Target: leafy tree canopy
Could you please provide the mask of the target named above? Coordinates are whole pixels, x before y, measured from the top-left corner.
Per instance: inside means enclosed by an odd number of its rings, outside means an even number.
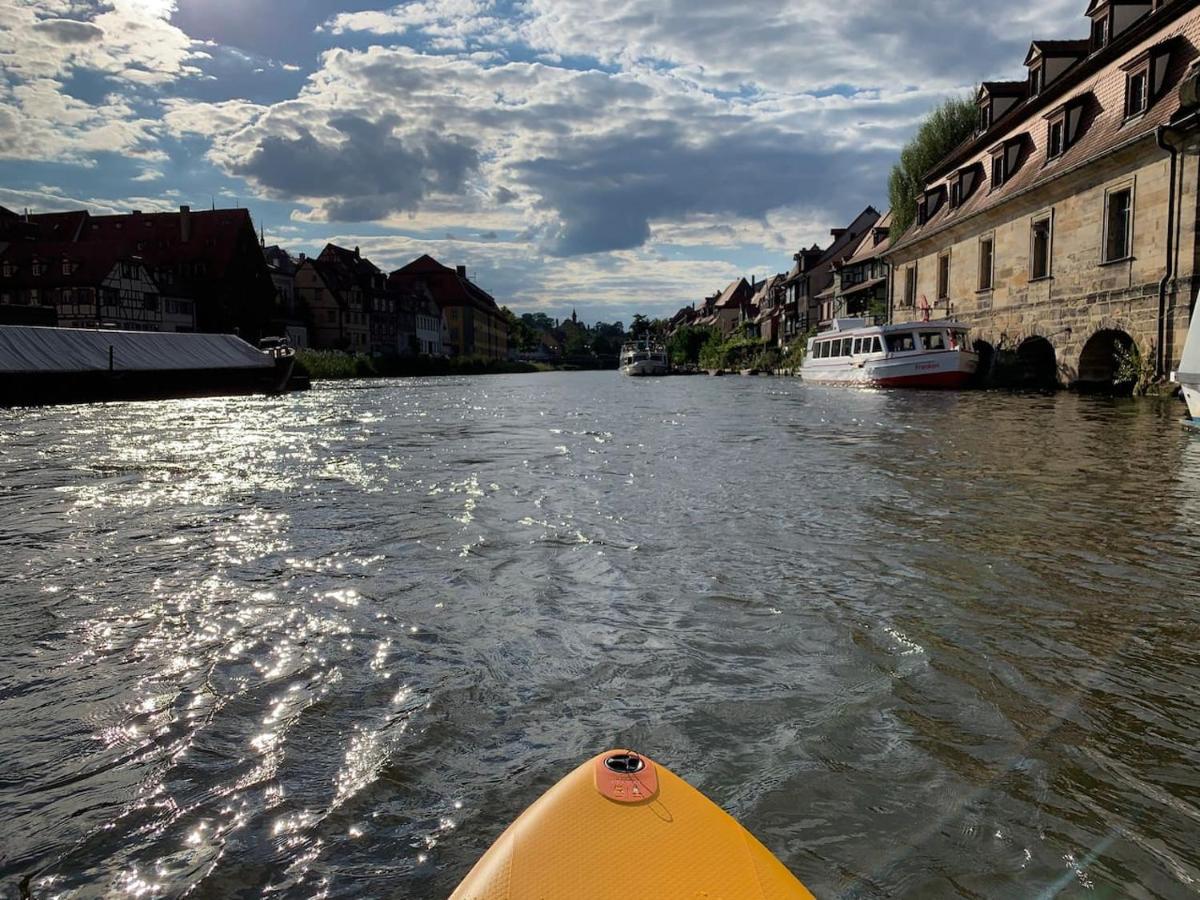
[[[925,187],[925,175],[954,149],[974,133],[978,120],[978,109],[974,94],[948,99],[930,113],[921,124],[914,136],[901,152],[900,160],[893,168],[889,178],[889,196],[893,217],[891,232],[892,238],[897,238],[909,229],[916,216],[916,198]]]

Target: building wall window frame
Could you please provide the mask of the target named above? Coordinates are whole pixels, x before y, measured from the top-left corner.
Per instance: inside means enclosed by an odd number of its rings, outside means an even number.
[[[1053,278],[1053,237],[1054,213],[1052,209],[1035,215],[1031,218],[1030,235],[1029,277],[1031,282]]]
[[[1041,64],[1037,64],[1030,68],[1029,77],[1029,94],[1031,98],[1039,96],[1044,88],[1045,76],[1045,67]]]
[[[1104,202],[1104,213],[1102,218],[1101,265],[1125,262],[1133,259],[1133,242],[1135,230],[1135,185],[1132,180],[1112,186],[1105,191]]]
[[[949,300],[950,288],[951,250],[946,250],[939,254],[937,262],[937,300]]]
[[[994,232],[979,236],[978,265],[978,273],[977,284],[980,293],[993,291],[994,281],[995,255],[994,251],[995,243]]]
[[[1091,51],[1093,54],[1105,48],[1108,44],[1110,40],[1110,24],[1111,26],[1110,14],[1106,13],[1093,19],[1091,33]]]
[[[915,262],[904,268],[901,282],[903,290],[900,301],[900,306],[904,308],[914,308],[916,303],[918,267]]]
[[[1053,160],[1063,155],[1066,149],[1066,120],[1065,111],[1057,114],[1049,119],[1047,123],[1047,146],[1046,155],[1048,160]]]
[[[1142,116],[1150,106],[1150,65],[1148,59],[1126,72],[1125,115],[1126,120]]]

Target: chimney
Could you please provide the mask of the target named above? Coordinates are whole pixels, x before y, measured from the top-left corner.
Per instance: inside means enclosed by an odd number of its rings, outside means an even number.
[[[464,265],[458,265],[456,268],[457,273],[460,278],[467,279],[467,267]]]
[[[847,229],[843,228],[835,228],[831,230],[831,235],[835,240],[840,238],[847,233]]]
[[[356,245],[354,249],[354,256],[356,260],[361,259],[360,252],[360,247]]]
[[[191,232],[190,206],[184,205],[180,205],[180,234],[181,242],[187,243],[190,240]]]

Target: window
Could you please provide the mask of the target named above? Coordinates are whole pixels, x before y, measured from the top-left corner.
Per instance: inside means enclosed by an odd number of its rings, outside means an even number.
[[[1034,280],[1048,278],[1051,274],[1052,228],[1052,216],[1047,216],[1033,220],[1031,229],[1030,278]]]
[[[1149,68],[1148,64],[1127,74],[1126,105],[1126,118],[1132,118],[1145,112],[1149,103]]]
[[[915,350],[915,344],[913,336],[911,333],[886,334],[885,338],[888,352],[909,352]]]
[[[940,331],[932,331],[928,332],[920,332],[921,345],[924,350],[931,351],[940,351],[946,349],[944,333]]]
[[[65,276],[69,276],[72,271],[72,266],[69,260],[65,259],[62,262],[62,274]]]
[[[993,285],[994,253],[994,239],[991,235],[980,238],[979,249],[979,275],[978,282],[980,291],[987,291],[992,289]]]
[[[938,264],[937,295],[938,299],[949,299],[950,271],[950,253],[947,251],[939,256]]]
[[[1029,92],[1031,97],[1037,97],[1041,92],[1044,85],[1044,68],[1040,65],[1030,70],[1029,81]]]
[[[1107,15],[1093,20],[1091,39],[1091,49],[1093,53],[1108,45],[1109,37],[1109,19]]]
[[[917,267],[914,265],[905,269],[904,282],[904,292],[902,305],[906,307],[915,307],[917,284]]]
[[[35,260],[32,264],[32,275],[36,277],[41,275],[43,267],[40,262]]]
[[[4,278],[9,278],[13,276],[15,272],[14,268],[9,262],[4,262],[2,269],[2,274]]]
[[[848,356],[852,355],[852,339],[848,338],[842,340],[841,345],[841,349],[840,356]]]
[[[1125,187],[1108,192],[1106,196],[1104,251],[1104,262],[1113,262],[1129,258],[1132,250],[1132,187]]]
[[[1005,180],[1005,174],[1004,157],[1003,153],[998,152],[992,155],[991,168],[991,181],[993,190],[1002,186]]]
[[[1051,120],[1048,127],[1047,158],[1054,159],[1062,155],[1065,150],[1065,124],[1063,115]]]
[[[853,339],[852,355],[858,355],[862,352],[862,344],[863,343],[861,339]]]
[[[991,127],[992,121],[992,107],[990,102],[980,107],[980,111],[979,132],[985,132]]]
[[[882,347],[881,338],[877,336],[874,339],[873,343],[872,352],[877,353],[882,352]]]

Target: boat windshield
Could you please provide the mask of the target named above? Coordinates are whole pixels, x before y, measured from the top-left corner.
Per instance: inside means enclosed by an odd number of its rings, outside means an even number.
[[[947,349],[945,332],[941,331],[925,331],[920,333],[921,345],[923,350],[930,351],[941,351]]]
[[[909,352],[916,349],[913,333],[908,332],[888,334],[885,336],[888,352]]]

